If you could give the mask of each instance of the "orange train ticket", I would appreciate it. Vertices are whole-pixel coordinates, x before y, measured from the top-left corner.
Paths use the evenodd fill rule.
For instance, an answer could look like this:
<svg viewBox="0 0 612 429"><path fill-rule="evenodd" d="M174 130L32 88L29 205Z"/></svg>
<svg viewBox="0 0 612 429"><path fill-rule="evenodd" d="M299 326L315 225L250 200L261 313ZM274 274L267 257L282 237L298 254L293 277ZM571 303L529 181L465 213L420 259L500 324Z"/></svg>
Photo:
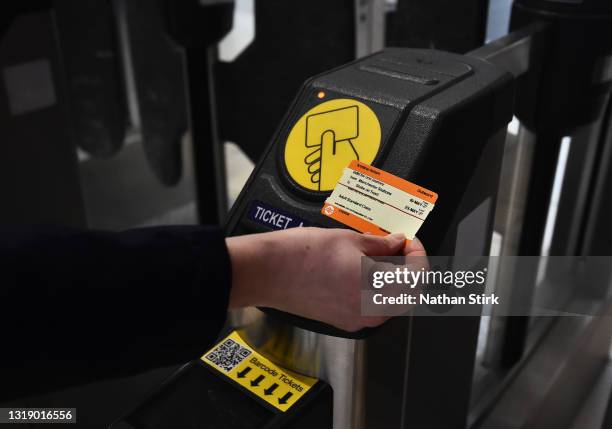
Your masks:
<svg viewBox="0 0 612 429"><path fill-rule="evenodd" d="M386 235L390 233L403 232L408 240L412 240L430 212L434 207L438 196L435 192L431 191L370 165L354 160L345 168L341 177L329 198L328 197L322 209L323 214L361 232L367 232L378 235Z"/></svg>

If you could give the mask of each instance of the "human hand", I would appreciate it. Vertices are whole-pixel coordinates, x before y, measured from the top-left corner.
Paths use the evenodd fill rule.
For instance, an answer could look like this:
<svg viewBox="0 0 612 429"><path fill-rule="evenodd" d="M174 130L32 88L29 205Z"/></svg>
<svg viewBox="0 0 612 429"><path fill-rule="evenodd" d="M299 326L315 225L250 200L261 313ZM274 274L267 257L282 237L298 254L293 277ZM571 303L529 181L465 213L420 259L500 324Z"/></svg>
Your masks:
<svg viewBox="0 0 612 429"><path fill-rule="evenodd" d="M226 241L232 263L233 282L230 298L230 308L250 306L261 306L274 308L297 315L326 323L347 331L356 331L363 328L376 326L384 322L389 317L361 317L361 256L380 256L403 255L425 256L425 251L421 243L415 239L406 247L404 234L395 234L384 237L362 234L344 229L295 228L288 230L228 238Z"/></svg>

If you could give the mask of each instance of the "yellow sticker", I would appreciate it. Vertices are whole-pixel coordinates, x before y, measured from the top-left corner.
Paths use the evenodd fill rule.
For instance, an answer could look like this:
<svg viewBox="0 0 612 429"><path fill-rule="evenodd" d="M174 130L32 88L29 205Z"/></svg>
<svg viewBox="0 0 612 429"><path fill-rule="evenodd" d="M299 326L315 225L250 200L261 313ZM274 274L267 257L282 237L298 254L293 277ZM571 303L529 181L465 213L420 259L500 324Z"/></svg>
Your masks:
<svg viewBox="0 0 612 429"><path fill-rule="evenodd" d="M248 390L269 404L282 411L286 411L304 395L317 381L316 379L293 373L273 363L248 346L235 330L223 340L202 356L201 360L224 375Z"/></svg>
<svg viewBox="0 0 612 429"><path fill-rule="evenodd" d="M371 108L359 101L350 99L334 99L322 103L309 110L295 123L286 141L284 159L289 174L295 182L307 189L317 191L330 191L334 188L344 169L354 159L370 164L377 154L381 143L381 128L377 117Z"/></svg>

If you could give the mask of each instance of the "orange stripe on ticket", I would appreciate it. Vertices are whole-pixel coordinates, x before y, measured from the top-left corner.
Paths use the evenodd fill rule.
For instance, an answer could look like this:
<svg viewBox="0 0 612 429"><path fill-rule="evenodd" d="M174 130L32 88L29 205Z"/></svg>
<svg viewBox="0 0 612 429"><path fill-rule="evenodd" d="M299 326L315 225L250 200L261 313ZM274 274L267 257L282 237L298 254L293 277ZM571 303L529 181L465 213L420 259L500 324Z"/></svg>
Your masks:
<svg viewBox="0 0 612 429"><path fill-rule="evenodd" d="M366 220L360 218L347 211L330 204L325 203L321 211L321 213L342 223L361 232L366 232L381 236L385 236L389 234L389 232Z"/></svg>
<svg viewBox="0 0 612 429"><path fill-rule="evenodd" d="M354 160L349 164L349 168L399 189L416 196L421 199L430 203L435 203L438 197L437 193L426 189L408 181L372 166Z"/></svg>
<svg viewBox="0 0 612 429"><path fill-rule="evenodd" d="M381 228L370 222L360 218L350 213L331 204L325 203L321 211L321 213L342 223L362 233L370 233L379 236L386 236L391 233ZM407 246L413 241L410 239L406 239L405 246Z"/></svg>

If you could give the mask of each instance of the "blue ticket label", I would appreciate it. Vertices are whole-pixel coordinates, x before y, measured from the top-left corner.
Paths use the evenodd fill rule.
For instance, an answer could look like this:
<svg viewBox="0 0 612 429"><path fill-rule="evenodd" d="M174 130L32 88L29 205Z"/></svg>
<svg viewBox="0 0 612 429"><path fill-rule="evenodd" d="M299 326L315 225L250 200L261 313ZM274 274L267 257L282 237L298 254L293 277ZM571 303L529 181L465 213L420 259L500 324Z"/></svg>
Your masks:
<svg viewBox="0 0 612 429"><path fill-rule="evenodd" d="M312 223L297 216L264 203L257 201L253 201L248 212L248 217L250 220L275 230L282 230L290 228L306 226L311 226Z"/></svg>

